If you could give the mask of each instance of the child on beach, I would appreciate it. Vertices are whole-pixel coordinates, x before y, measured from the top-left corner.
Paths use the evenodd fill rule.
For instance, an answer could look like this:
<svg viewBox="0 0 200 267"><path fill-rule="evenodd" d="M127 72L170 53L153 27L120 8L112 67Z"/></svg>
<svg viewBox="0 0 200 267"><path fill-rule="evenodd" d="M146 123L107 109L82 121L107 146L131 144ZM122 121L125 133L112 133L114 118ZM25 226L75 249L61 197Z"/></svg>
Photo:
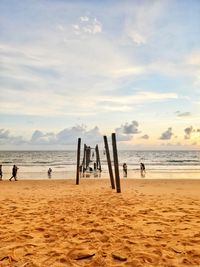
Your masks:
<svg viewBox="0 0 200 267"><path fill-rule="evenodd" d="M50 167L48 170L48 177L51 178L52 169Z"/></svg>
<svg viewBox="0 0 200 267"><path fill-rule="evenodd" d="M12 171L12 175L10 179L8 180L11 181L12 179L13 177L16 182L17 180L17 175L18 167L15 165L13 165Z"/></svg>

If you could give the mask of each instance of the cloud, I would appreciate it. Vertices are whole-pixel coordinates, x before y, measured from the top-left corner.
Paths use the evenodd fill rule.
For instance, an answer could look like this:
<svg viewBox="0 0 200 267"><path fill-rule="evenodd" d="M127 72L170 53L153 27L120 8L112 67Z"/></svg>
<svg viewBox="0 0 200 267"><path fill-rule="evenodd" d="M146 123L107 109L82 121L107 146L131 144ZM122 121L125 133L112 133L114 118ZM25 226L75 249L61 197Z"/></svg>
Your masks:
<svg viewBox="0 0 200 267"><path fill-rule="evenodd" d="M64 26L62 24L58 24L57 27L57 29L61 31L62 32L66 31L65 30Z"/></svg>
<svg viewBox="0 0 200 267"><path fill-rule="evenodd" d="M187 54L186 61L187 63L191 65L198 66L200 66L200 51L193 51L193 52L188 55Z"/></svg>
<svg viewBox="0 0 200 267"><path fill-rule="evenodd" d="M102 23L94 17L82 16L79 19L79 20L78 24L74 24L73 26L74 32L76 35L85 34L90 34L94 35L102 32Z"/></svg>
<svg viewBox="0 0 200 267"><path fill-rule="evenodd" d="M0 129L0 139L8 139L9 137L9 131L4 129Z"/></svg>
<svg viewBox="0 0 200 267"><path fill-rule="evenodd" d="M27 141L21 136L15 136L11 135L9 130L4 129L0 129L0 145L10 144L13 145L21 145L27 143Z"/></svg>
<svg viewBox="0 0 200 267"><path fill-rule="evenodd" d="M141 139L149 139L149 135L145 134L146 135L141 136Z"/></svg>
<svg viewBox="0 0 200 267"><path fill-rule="evenodd" d="M133 94L121 97L123 96L118 96L114 95L110 96L100 96L97 100L93 99L104 109L105 108L111 110L127 111L132 109L133 108L133 104L138 105L147 103L165 101L171 99L177 99L178 95L177 94L172 92L166 93L157 92L149 91L150 92L144 91L139 91L141 92L136 92Z"/></svg>
<svg viewBox="0 0 200 267"><path fill-rule="evenodd" d="M46 41L38 40L33 46L32 42L11 44L5 42L0 44L0 52L3 63L1 66L0 76L1 92L3 98L1 105L3 111L10 113L41 115L39 114L74 115L86 116L92 111L93 114L101 109L97 110L95 104L100 100L101 96L105 97L107 88L111 88L115 91L119 83L118 79L124 75L120 73L113 73L119 69L128 69L129 65L126 59L121 56L120 53L115 53L113 49L113 45L108 41L104 39L96 39L91 36L89 37L89 42L84 42L81 38L71 38L70 33L66 33L66 43L57 32L53 33L46 31L45 35L49 35ZM41 97L37 98L39 90ZM59 43L54 43L56 38ZM51 40L54 35L55 39ZM134 69L132 66L132 74ZM89 106L93 104L92 108Z"/></svg>
<svg viewBox="0 0 200 267"><path fill-rule="evenodd" d="M185 62L183 63L189 67L187 68L190 68L191 75L193 78L193 83L195 87L195 88L199 89L200 83L200 73L199 69L200 65L200 50L196 50L191 52L185 57Z"/></svg>
<svg viewBox="0 0 200 267"><path fill-rule="evenodd" d="M96 126L88 130L85 125L78 125L72 127L66 128L58 132L47 132L39 130L35 130L32 134L30 139L26 139L21 136L14 136L10 134L9 130L4 129L0 129L0 145L24 145L30 147L36 147L40 146L41 148L45 146L53 146L60 147L66 145L73 146L77 144L77 138L81 138L83 143L90 145L101 144L103 143L103 133L101 133L99 127ZM133 135L139 133L138 129L139 125L137 121L133 121L130 123L125 123L120 127L116 129L117 139L119 141L127 141L131 139Z"/></svg>
<svg viewBox="0 0 200 267"><path fill-rule="evenodd" d="M147 43L151 36L155 34L156 25L158 21L162 15L162 13L166 7L163 0L162 2L157 1L153 1L149 2L147 1L142 4L143 5L138 5L135 9L134 11L130 10L132 16L127 16L127 18L125 24L125 31L128 36L132 41L134 43L138 45L142 45Z"/></svg>
<svg viewBox="0 0 200 267"><path fill-rule="evenodd" d="M114 53L112 45L106 41L101 40L101 50L98 50L99 40L93 40L87 45L79 40L72 40L69 44L59 43L59 49L56 49L55 44L50 42L44 46L44 44L31 46L31 44L1 45L1 54L4 62L0 76L1 89L3 100L1 104L2 110L10 114L49 115L60 115L83 116L94 115L102 111L109 112L120 111L127 112L132 110L133 104L138 105L145 103L164 101L170 99L177 99L178 95L173 92L161 92L147 91L140 89L129 95L116 95L114 91L118 89L120 80L127 75L138 75L138 70L142 72L142 68L135 66L129 67L129 65L118 53ZM107 93L109 87L113 92L110 98ZM40 93L40 98L38 98L38 90ZM88 51L92 51L91 55Z"/></svg>
<svg viewBox="0 0 200 267"><path fill-rule="evenodd" d="M130 124L126 123L125 124L120 126L120 127L115 129L115 131L117 135L117 139L120 141L126 141L131 140L133 135L136 134L141 133L138 131L139 123L136 121L132 121Z"/></svg>
<svg viewBox="0 0 200 267"><path fill-rule="evenodd" d="M9 130L1 129L0 130L0 145L24 145L29 147L32 146L55 146L55 144L58 148L59 146L66 145L73 146L77 144L77 139L80 137L84 143L88 144L89 145L94 145L98 143L102 143L103 141L103 135L100 131L98 127L96 126L93 128L87 130L87 127L83 125L78 125L70 128L66 128L56 133L54 132L46 132L39 130L35 130L32 134L31 138L30 139L26 139L21 136L14 136L10 134Z"/></svg>
<svg viewBox="0 0 200 267"><path fill-rule="evenodd" d="M139 133L138 128L139 125L137 121L132 121L132 123L128 124L127 122L123 127L122 125L123 129L123 133L128 134L135 134Z"/></svg>
<svg viewBox="0 0 200 267"><path fill-rule="evenodd" d="M194 130L192 126L185 128L184 131L185 133L184 138L186 139L190 139L191 135Z"/></svg>
<svg viewBox="0 0 200 267"><path fill-rule="evenodd" d="M170 126L166 131L162 133L160 138L158 139L163 140L170 140L173 134L172 132L172 128Z"/></svg>
<svg viewBox="0 0 200 267"><path fill-rule="evenodd" d="M57 133L45 133L41 131L37 130L33 132L30 142L30 144L39 145L75 145L79 137L82 138L82 141L89 144L93 145L97 143L102 142L103 138L97 126L89 130L87 130L85 126L81 125L81 126L78 125L73 127L64 129Z"/></svg>
<svg viewBox="0 0 200 267"><path fill-rule="evenodd" d="M134 5L129 1L117 2L114 6L112 1L98 5L94 2L58 1L47 1L48 4L39 4L31 0L29 4L21 3L19 8L17 3L11 9L9 3L0 4L1 21L0 52L1 62L0 67L1 111L5 117L1 127L15 127L18 121L25 132L30 132L30 127L25 124L27 117L35 117L34 122L36 129L50 129L52 123L55 132L73 123L81 122L93 124L94 118L98 125L104 124L105 132L109 126L115 128L114 124L116 116L119 122L123 118L130 120L133 109L136 118L143 116L143 124L150 122L154 113L159 114L158 121L167 108L171 109L176 106L181 110L189 106L181 95L187 96L190 103L199 98L199 90L195 91L192 82L195 69L195 77L199 77L199 51L192 51L199 45L198 10L193 4L182 5L172 1L134 1ZM58 141L57 133L52 133L47 130L41 135L37 134L31 142L51 143ZM183 24L185 15L189 16L187 25ZM180 111L179 118L189 115ZM171 125L167 118L165 129ZM157 131L153 121L151 129ZM186 61L187 53L190 57ZM40 126L42 120L45 124ZM6 121L6 116L11 119ZM56 123L52 122L55 117Z"/></svg>
<svg viewBox="0 0 200 267"><path fill-rule="evenodd" d="M180 117L187 117L191 116L191 112L184 112L176 111L177 116Z"/></svg>
<svg viewBox="0 0 200 267"><path fill-rule="evenodd" d="M84 22L89 21L89 17L85 16L81 16L80 19L80 20Z"/></svg>
<svg viewBox="0 0 200 267"><path fill-rule="evenodd" d="M32 135L30 142L30 144L44 145L49 144L47 145L52 144L56 144L56 137L54 133L43 133L42 131L36 130Z"/></svg>

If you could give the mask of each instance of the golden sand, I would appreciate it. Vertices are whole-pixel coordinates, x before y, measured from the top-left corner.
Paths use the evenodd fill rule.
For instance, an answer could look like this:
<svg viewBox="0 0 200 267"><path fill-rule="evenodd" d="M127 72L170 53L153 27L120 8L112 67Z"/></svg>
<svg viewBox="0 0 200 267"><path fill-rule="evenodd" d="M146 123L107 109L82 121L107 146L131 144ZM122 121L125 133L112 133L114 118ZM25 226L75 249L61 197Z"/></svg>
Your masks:
<svg viewBox="0 0 200 267"><path fill-rule="evenodd" d="M14 182L4 181L0 182L0 266L26 267L39 266L43 267L86 266L94 267L109 266L125 266L129 267L142 266L200 266L200 180L139 180L125 179L121 180L122 194L117 193L110 188L109 180L101 179L83 179L78 186L71 180L23 181Z"/></svg>

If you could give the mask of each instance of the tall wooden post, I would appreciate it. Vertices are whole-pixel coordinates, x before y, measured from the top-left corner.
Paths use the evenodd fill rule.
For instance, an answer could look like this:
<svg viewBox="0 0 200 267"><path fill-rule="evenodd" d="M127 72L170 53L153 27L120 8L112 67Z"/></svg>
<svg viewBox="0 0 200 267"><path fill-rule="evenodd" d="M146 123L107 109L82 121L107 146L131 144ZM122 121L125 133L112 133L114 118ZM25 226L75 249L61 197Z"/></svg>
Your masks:
<svg viewBox="0 0 200 267"><path fill-rule="evenodd" d="M98 145L97 144L95 149L96 151L97 165L97 167L101 173L101 166L100 157Z"/></svg>
<svg viewBox="0 0 200 267"><path fill-rule="evenodd" d="M107 138L107 136L102 137L104 138L104 142L106 154L108 166L109 173L111 185L112 189L115 189L115 186L113 174L111 162L109 148Z"/></svg>
<svg viewBox="0 0 200 267"><path fill-rule="evenodd" d="M116 137L115 133L112 133L112 139L113 153L114 165L115 173L116 189L117 193L121 193L120 179L119 172L118 156L117 151Z"/></svg>
<svg viewBox="0 0 200 267"><path fill-rule="evenodd" d="M86 146L86 169L88 169L90 162L91 150L90 146Z"/></svg>
<svg viewBox="0 0 200 267"><path fill-rule="evenodd" d="M81 143L81 138L78 138L77 153L77 163L76 178L76 185L80 184L79 183L79 179L80 169L80 157Z"/></svg>
<svg viewBox="0 0 200 267"><path fill-rule="evenodd" d="M85 167L86 163L85 164L86 160L86 144L84 144L84 150L83 155L82 168L82 172L84 177L85 168L87 167Z"/></svg>

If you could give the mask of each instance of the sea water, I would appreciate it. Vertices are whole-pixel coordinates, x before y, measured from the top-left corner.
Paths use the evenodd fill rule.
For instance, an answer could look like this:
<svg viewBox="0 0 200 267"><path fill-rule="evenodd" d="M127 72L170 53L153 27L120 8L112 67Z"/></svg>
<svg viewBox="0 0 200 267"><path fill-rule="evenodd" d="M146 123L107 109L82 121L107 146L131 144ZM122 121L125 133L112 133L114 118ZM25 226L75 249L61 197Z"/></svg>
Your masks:
<svg viewBox="0 0 200 267"><path fill-rule="evenodd" d="M19 169L18 172L18 176L23 177L24 179L28 178L39 179L47 179L47 172L48 168L52 168L52 178L72 178L76 170L76 151L0 151L0 162L3 166L3 173L6 178L11 174L13 164L17 165ZM121 173L123 162L127 163L128 169L128 177L132 176L138 178L140 162L144 163L146 167L146 178L152 178L153 172L156 179L155 173L169 173L171 174L178 173L179 178L181 174L188 174L188 177L192 173L194 173L193 178L200 178L200 151L134 151L129 150L125 151L118 151L119 167ZM105 152L100 150L100 156L102 168L102 177L108 177L108 170ZM91 167L93 167L93 163L96 158L91 158ZM83 156L81 153L81 163ZM112 152L111 154L111 160L112 158Z"/></svg>

